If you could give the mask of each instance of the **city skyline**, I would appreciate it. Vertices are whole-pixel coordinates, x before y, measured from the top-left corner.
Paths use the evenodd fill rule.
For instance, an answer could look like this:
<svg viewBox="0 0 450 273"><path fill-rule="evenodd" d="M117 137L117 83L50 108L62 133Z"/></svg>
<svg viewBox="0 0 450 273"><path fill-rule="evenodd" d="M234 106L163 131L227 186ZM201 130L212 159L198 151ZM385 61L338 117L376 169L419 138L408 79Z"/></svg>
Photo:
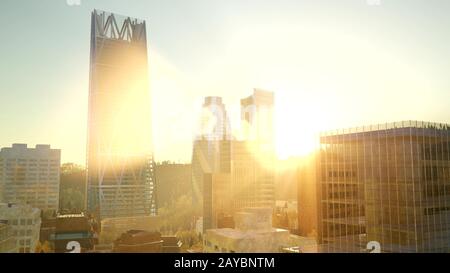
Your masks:
<svg viewBox="0 0 450 273"><path fill-rule="evenodd" d="M80 6L69 6L66 1L48 0L35 3L21 1L1 1L0 22L16 21L15 27L5 29L5 36L10 37L1 44L0 86L1 126L0 147L7 147L14 143L47 144L62 150L62 162L74 162L85 165L89 56L89 17L92 9L98 8L145 19L148 25L150 77L152 101L155 159L189 162L201 105L205 96L222 96L233 125L240 115L238 100L254 88L263 88L275 92L275 120L278 155L282 157L303 154L311 149L313 135L324 130L403 120L425 120L448 123L450 116L448 108L450 84L445 72L450 68L444 60L450 58L445 46L449 41L447 27L450 21L445 12L450 6L447 1L436 1L431 5L421 1L382 1L379 6L369 5L367 1L348 1L338 4L331 1L283 1L279 2L259 1L194 1L187 4L181 1L157 2L137 1L131 6L119 1L81 1ZM39 31L29 26L39 18ZM180 16L187 24L180 25L177 20ZM49 37L58 37L57 42ZM17 31L24 35L14 35Z"/></svg>

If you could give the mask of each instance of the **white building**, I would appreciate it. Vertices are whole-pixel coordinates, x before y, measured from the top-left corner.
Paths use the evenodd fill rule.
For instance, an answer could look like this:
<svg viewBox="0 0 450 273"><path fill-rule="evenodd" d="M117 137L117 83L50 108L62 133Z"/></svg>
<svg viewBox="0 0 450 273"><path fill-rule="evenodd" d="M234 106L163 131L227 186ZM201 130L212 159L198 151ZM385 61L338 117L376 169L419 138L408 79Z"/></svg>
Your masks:
<svg viewBox="0 0 450 273"><path fill-rule="evenodd" d="M12 235L15 239L15 246L18 252L23 253L34 253L37 244L39 240L39 236L41 223L41 217L40 219L41 210L27 205L18 205L14 204L0 203L0 222L5 223L6 221L12 232Z"/></svg>
<svg viewBox="0 0 450 273"><path fill-rule="evenodd" d="M49 145L36 145L36 148L28 148L26 144L13 144L12 147L4 148L0 149L0 202L27 204L42 210L58 210L59 206L60 159L61 151L56 149L51 149Z"/></svg>
<svg viewBox="0 0 450 273"><path fill-rule="evenodd" d="M272 228L272 208L245 208L242 212L236 213L235 218L236 228L208 229L204 237L203 251L207 253L277 253L282 252L283 248L291 246L289 231L282 229Z"/></svg>

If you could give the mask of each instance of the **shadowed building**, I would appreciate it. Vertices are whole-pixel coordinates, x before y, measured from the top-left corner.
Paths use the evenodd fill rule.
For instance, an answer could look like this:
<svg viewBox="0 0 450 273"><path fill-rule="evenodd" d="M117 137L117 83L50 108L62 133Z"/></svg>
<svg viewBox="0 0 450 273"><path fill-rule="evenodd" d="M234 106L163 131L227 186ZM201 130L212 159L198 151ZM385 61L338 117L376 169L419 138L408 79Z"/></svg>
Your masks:
<svg viewBox="0 0 450 273"><path fill-rule="evenodd" d="M176 237L172 236L164 237L158 232L151 232L140 230L131 230L121 235L121 237L114 241L113 246L113 252L118 253L180 253L182 244Z"/></svg>
<svg viewBox="0 0 450 273"><path fill-rule="evenodd" d="M155 182L153 171L150 98L148 76L146 26L145 21L103 12L94 11L92 16L89 106L87 159L87 209L101 219L117 217L148 216L156 214Z"/></svg>
<svg viewBox="0 0 450 273"><path fill-rule="evenodd" d="M380 243L382 252L450 252L450 126L446 124L407 121L397 123L376 125L324 133L320 136L319 182L318 186L319 198L319 240L324 246L324 251L335 252L365 252L368 241L376 241Z"/></svg>
<svg viewBox="0 0 450 273"><path fill-rule="evenodd" d="M71 251L67 249L68 242L75 241L80 244L81 252L85 252L94 249L94 244L98 242L97 236L94 232L94 222L83 214L68 214L66 215L58 215L55 221L55 230L54 235L50 236L50 240L54 243L55 249L55 253L65 253Z"/></svg>

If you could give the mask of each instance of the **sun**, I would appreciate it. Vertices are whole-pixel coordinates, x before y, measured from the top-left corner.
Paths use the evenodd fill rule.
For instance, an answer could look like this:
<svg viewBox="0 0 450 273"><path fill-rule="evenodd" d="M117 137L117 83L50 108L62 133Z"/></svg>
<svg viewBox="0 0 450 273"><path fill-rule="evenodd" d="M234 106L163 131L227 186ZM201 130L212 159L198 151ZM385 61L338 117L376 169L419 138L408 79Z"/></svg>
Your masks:
<svg viewBox="0 0 450 273"><path fill-rule="evenodd" d="M318 147L318 137L321 130L319 126L322 120L326 119L325 115L320 113L319 111L311 107L300 107L291 101L284 101L281 99L276 101L275 108L275 143L277 156L281 159L286 159L290 157L305 156L315 151Z"/></svg>

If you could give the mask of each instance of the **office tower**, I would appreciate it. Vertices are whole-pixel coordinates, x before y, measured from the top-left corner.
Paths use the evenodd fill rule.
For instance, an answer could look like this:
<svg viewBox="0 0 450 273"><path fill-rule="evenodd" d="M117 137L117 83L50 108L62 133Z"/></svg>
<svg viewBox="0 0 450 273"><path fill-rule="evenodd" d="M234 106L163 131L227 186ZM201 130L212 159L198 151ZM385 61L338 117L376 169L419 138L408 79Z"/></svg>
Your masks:
<svg viewBox="0 0 450 273"><path fill-rule="evenodd" d="M274 93L260 89L254 89L254 94L241 100L241 125L245 140L254 141L258 144L258 150L270 153L274 153L274 128L273 117L274 97Z"/></svg>
<svg viewBox="0 0 450 273"><path fill-rule="evenodd" d="M203 108L213 113L213 122L202 122L206 127L194 143L192 166L193 174L194 201L199 200L203 203L203 231L213 228L234 226L232 218L235 212L250 207L265 207L274 208L275 204L274 173L274 165L275 161L273 131L273 108L274 98L273 93L256 89L253 95L241 101L242 127L244 131L244 140L238 140L223 132L229 132L228 120L225 109L220 98L207 97ZM215 112L209 109L222 109Z"/></svg>
<svg viewBox="0 0 450 273"><path fill-rule="evenodd" d="M232 193L231 182L231 177L230 173L205 173L203 179L203 231L214 228L234 227L232 216L233 211L232 206L231 191Z"/></svg>
<svg viewBox="0 0 450 273"><path fill-rule="evenodd" d="M248 141L233 141L231 149L231 160L232 190L233 210L236 211L249 207L275 207L275 199L273 155L263 153Z"/></svg>
<svg viewBox="0 0 450 273"><path fill-rule="evenodd" d="M60 159L61 151L56 149L51 149L49 145L36 145L36 148L27 148L27 144L13 144L12 147L2 148L0 152L0 183L3 194L0 197L0 202L17 203L27 204L45 211L49 210L56 211L59 207L59 190L60 168Z"/></svg>
<svg viewBox="0 0 450 273"><path fill-rule="evenodd" d="M214 140L231 140L231 132L230 123L225 106L222 101L222 97L206 97L202 108L200 129L200 133L198 136L199 139Z"/></svg>
<svg viewBox="0 0 450 273"><path fill-rule="evenodd" d="M269 207L274 208L275 204L275 157L273 123L273 116L274 94L271 92L255 89L253 95L247 98L241 100L241 124L244 131L244 140L237 140L232 142L231 149L231 164L233 197L233 209L236 211L249 207Z"/></svg>
<svg viewBox="0 0 450 273"><path fill-rule="evenodd" d="M225 106L222 102L222 98L218 97L206 97L202 109L199 134L197 135L193 145L192 166L193 200L194 205L201 205L203 213L203 230L217 226L217 215L224 212L225 209L229 209L227 194L229 194L229 190L223 191L229 188L230 158L230 146L231 132L230 125Z"/></svg>
<svg viewBox="0 0 450 273"><path fill-rule="evenodd" d="M94 11L92 15L89 108L87 158L87 209L101 219L119 217L148 216L156 214L155 181L153 173L150 96L149 91L147 53L146 22L105 12Z"/></svg>
<svg viewBox="0 0 450 273"><path fill-rule="evenodd" d="M450 125L424 122L408 121L396 123L376 125L359 128L335 131L321 134L320 141L321 146L319 164L319 238L326 251L351 252L366 251L367 243L371 241L379 241L382 252L449 252L450 245Z"/></svg>
<svg viewBox="0 0 450 273"><path fill-rule="evenodd" d="M40 213L41 215L41 210L37 208L33 208L29 205L19 205L7 203L0 203L0 222L8 224L12 230L12 233L15 240L15 244L16 248L19 253L34 253L39 239L39 234L41 222Z"/></svg>
<svg viewBox="0 0 450 273"><path fill-rule="evenodd" d="M298 235L317 238L318 227L317 206L317 153L313 153L307 156L306 156L300 160L297 172L297 190L298 220Z"/></svg>

